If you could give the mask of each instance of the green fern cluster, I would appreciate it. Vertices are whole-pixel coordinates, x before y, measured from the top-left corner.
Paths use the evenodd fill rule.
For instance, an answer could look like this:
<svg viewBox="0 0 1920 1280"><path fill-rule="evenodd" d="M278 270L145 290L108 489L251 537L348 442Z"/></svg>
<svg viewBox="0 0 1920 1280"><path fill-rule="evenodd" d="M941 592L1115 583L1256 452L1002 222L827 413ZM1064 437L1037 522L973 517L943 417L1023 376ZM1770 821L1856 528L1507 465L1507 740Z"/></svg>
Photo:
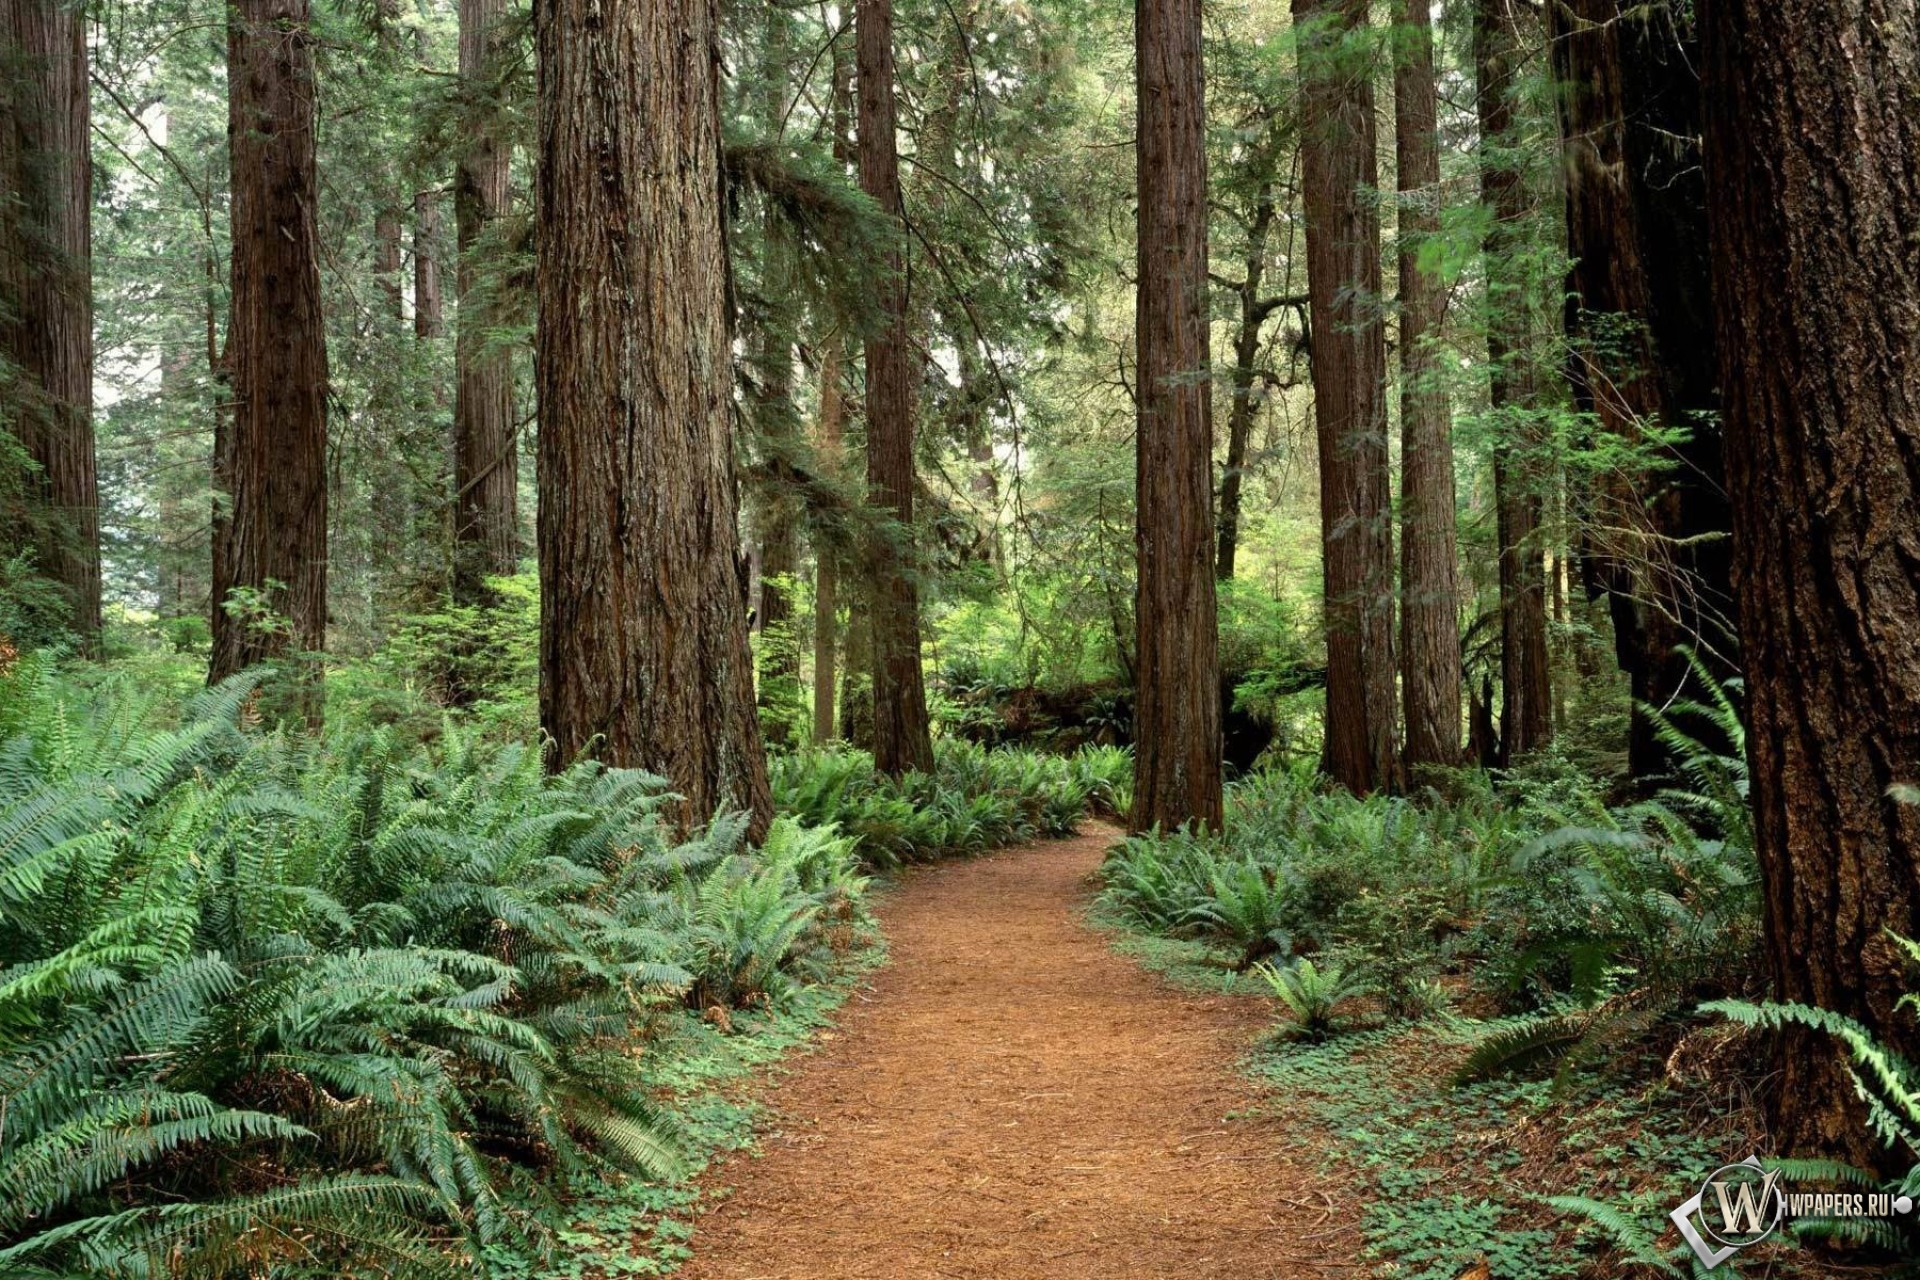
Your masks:
<svg viewBox="0 0 1920 1280"><path fill-rule="evenodd" d="M860 856L870 865L884 866L980 852L1037 838L1067 836L1088 812L1124 812L1130 786L1131 757L1121 748L1088 748L1070 757L1007 748L988 748L962 740L944 739L937 743L935 771L893 779L875 771L869 754L855 750L810 751L775 757L769 764L776 806L811 826L833 824L854 840Z"/></svg>
<svg viewBox="0 0 1920 1280"><path fill-rule="evenodd" d="M78 698L47 673L11 687L12 734L0 751L0 1273L74 1276L473 1275L486 1247L539 1248L551 1190L582 1171L611 1168L659 1178L678 1172L676 1123L641 1085L636 1029L664 1005L775 999L825 954L827 922L855 917L863 890L850 840L783 818L759 852L743 846L744 821L724 816L696 841L674 844L656 818L664 792L659 778L584 764L550 779L533 748L483 746L449 725L433 753L403 749L380 732L309 741L243 731L252 685L241 679L199 696L170 725L163 701L116 687Z"/></svg>

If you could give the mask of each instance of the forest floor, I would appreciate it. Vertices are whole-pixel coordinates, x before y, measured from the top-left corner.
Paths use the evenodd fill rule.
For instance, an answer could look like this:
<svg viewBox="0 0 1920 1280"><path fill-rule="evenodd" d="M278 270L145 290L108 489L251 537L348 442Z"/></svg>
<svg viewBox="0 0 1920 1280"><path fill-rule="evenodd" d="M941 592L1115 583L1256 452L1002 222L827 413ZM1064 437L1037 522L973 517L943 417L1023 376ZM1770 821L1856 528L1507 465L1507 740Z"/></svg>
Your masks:
<svg viewBox="0 0 1920 1280"><path fill-rule="evenodd" d="M1272 1024L1271 1003L1251 996L1179 990L1117 953L1083 919L1089 877L1119 833L1091 824L1075 839L1034 844L908 873L881 907L891 960L847 1005L834 1032L766 1094L760 1154L726 1159L705 1174L708 1210L697 1221L684 1280L916 1280L938 1276L995 1280L1349 1276L1357 1271L1357 1206L1273 1099L1234 1066Z"/></svg>

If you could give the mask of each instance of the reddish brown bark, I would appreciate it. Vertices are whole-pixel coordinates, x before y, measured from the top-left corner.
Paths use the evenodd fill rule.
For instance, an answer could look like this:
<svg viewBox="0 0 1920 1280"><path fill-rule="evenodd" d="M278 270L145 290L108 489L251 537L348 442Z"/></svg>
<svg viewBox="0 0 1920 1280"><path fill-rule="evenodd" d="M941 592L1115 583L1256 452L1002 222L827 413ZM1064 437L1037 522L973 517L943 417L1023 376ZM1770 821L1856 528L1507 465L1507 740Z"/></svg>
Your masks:
<svg viewBox="0 0 1920 1280"><path fill-rule="evenodd" d="M1359 795L1393 785L1397 765L1392 543L1383 324L1380 309L1380 226L1371 192L1378 188L1372 56L1351 38L1367 21L1367 0L1294 0L1293 14L1301 33L1302 187L1308 262L1314 407L1319 456L1327 649L1326 767L1336 782Z"/></svg>
<svg viewBox="0 0 1920 1280"><path fill-rule="evenodd" d="M1859 1020L1911 1060L1920 1041L1899 1001L1912 987L1893 935L1920 936L1920 810L1897 790L1920 783L1920 653L1913 636L1920 605L1920 164L1920 27L1913 6L1889 0L1715 0L1703 5L1709 217L1741 634L1749 700L1752 795L1766 903L1765 942L1778 997L1833 1009ZM1855 1125L1853 1092L1824 1036L1789 1037L1772 1084L1774 1136L1788 1151L1833 1151L1892 1164Z"/></svg>
<svg viewBox="0 0 1920 1280"><path fill-rule="evenodd" d="M869 546L875 766L890 774L932 769L933 759L922 669L919 609L913 529L914 446L917 376L908 328L907 284L902 256L895 250L877 287L884 326L866 340L867 479L871 503L890 518L890 527L872 538ZM892 218L901 219L903 211L895 135L891 0L859 0L856 6L859 168L862 189Z"/></svg>
<svg viewBox="0 0 1920 1280"><path fill-rule="evenodd" d="M231 180L231 300L227 355L233 408L217 443L216 486L229 496L228 514L215 531L212 679L216 681L263 659L324 648L327 616L327 359L320 296L315 158L315 77L307 0L237 0L229 10L228 61ZM244 610L251 602L263 605L285 624L269 626Z"/></svg>
<svg viewBox="0 0 1920 1280"><path fill-rule="evenodd" d="M1477 104L1481 133L1481 188L1494 219L1485 242L1488 284L1487 321L1490 398L1501 428L1493 449L1501 610L1501 762L1508 765L1548 742L1552 732L1552 693L1547 645L1545 572L1538 536L1544 507L1539 466L1536 299L1519 253L1531 203L1522 175L1506 152L1514 148L1511 94L1520 47L1510 0L1478 0L1474 23L1474 50L1478 80Z"/></svg>
<svg viewBox="0 0 1920 1280"><path fill-rule="evenodd" d="M63 0L0 0L0 401L0 430L10 430L38 470L27 487L37 509L27 514L25 534L40 570L63 588L69 603L67 623L90 646L100 629L99 513L92 408L91 198L90 117L84 14Z"/></svg>
<svg viewBox="0 0 1920 1280"><path fill-rule="evenodd" d="M1395 120L1400 242L1398 254L1402 483L1401 691L1405 725L1404 759L1409 775L1421 767L1457 765L1460 757L1462 689L1451 412L1436 353L1445 301L1442 282L1420 268L1420 249L1438 232L1441 195L1432 33L1426 0L1395 0Z"/></svg>
<svg viewBox="0 0 1920 1280"><path fill-rule="evenodd" d="M444 331L444 295L438 257L441 232L441 216L436 192L422 191L415 194L413 203L414 219L413 243L414 253L414 329L417 339L438 338ZM445 394L436 392L436 398Z"/></svg>
<svg viewBox="0 0 1920 1280"><path fill-rule="evenodd" d="M689 830L723 806L747 811L756 837L771 819L765 759L756 721L743 580L738 561L731 417L731 355L720 197L718 5L712 0L551 0L537 7L539 176L537 388L542 417L538 450L538 555L541 584L541 716L559 766L590 750L613 764L646 768L665 776L679 795L678 826Z"/></svg>
<svg viewBox="0 0 1920 1280"><path fill-rule="evenodd" d="M1208 288L1206 124L1200 0L1137 0L1136 15L1138 227L1136 315L1136 627L1133 828L1219 827L1222 821L1221 740L1214 549Z"/></svg>
<svg viewBox="0 0 1920 1280"><path fill-rule="evenodd" d="M511 351L488 343L475 251L490 226L508 210L511 153L492 116L478 112L456 170L454 198L458 257L456 284L459 303L455 361L454 450L454 599L473 603L485 599L485 578L513 573L519 561L518 462ZM460 77L476 102L498 73L504 0L460 0Z"/></svg>
<svg viewBox="0 0 1920 1280"><path fill-rule="evenodd" d="M813 662L814 666L812 698L813 714L812 740L815 745L824 745L835 736L836 661L839 599L839 574L834 553L821 538L814 539L815 567ZM829 338L820 369L819 429L817 439L819 456L829 467L840 459L846 402L841 382L845 372L841 338L837 334Z"/></svg>

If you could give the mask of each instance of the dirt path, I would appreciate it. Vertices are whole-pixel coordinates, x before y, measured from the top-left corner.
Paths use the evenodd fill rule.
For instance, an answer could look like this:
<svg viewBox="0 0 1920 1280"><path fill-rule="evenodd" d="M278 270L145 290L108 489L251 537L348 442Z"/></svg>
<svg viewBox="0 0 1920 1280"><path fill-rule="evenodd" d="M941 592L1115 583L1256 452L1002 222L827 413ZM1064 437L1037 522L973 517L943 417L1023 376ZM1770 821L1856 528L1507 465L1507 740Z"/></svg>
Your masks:
<svg viewBox="0 0 1920 1280"><path fill-rule="evenodd" d="M1273 1016L1260 1000L1179 993L1114 953L1078 919L1087 878L1117 833L1094 828L1075 840L1034 845L912 874L882 910L893 958L843 1016L836 1035L767 1095L775 1115L760 1158L732 1160L708 1176L738 1189L699 1221L685 1280L918 1280L922 1277L1194 1280L1357 1275L1348 1207L1325 1197L1310 1154L1291 1151L1277 1121L1227 1118L1256 1099L1231 1064Z"/></svg>

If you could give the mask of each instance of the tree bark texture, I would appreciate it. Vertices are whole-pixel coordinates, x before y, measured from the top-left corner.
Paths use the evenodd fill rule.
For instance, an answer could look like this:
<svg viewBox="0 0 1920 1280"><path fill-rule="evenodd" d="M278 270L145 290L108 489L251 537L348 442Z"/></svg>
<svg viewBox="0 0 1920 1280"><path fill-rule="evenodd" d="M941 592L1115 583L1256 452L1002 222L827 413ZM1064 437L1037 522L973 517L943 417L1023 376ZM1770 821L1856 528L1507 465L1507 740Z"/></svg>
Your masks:
<svg viewBox="0 0 1920 1280"><path fill-rule="evenodd" d="M1716 681L1737 676L1730 540L1731 514L1725 491L1708 259L1698 46L1692 22L1678 3L1625 6L1618 0L1557 0L1548 7L1559 94L1571 270L1567 328L1574 345L1569 377L1578 402L1595 416L1601 431L1628 441L1643 441L1652 427L1687 431L1654 475L1621 472L1583 496L1591 529L1584 570L1590 588L1610 595L1618 662L1629 675L1635 705L1629 743L1630 772L1640 779L1667 774L1675 764L1645 707L1664 708L1677 699L1707 696L1681 646L1692 649Z"/></svg>
<svg viewBox="0 0 1920 1280"><path fill-rule="evenodd" d="M1208 274L1206 125L1200 0L1136 0L1138 230L1136 316L1136 627L1134 800L1129 822L1136 831L1222 824L1221 736L1214 547Z"/></svg>
<svg viewBox="0 0 1920 1280"><path fill-rule="evenodd" d="M815 746L823 746L835 737L836 655L838 634L839 574L834 552L823 538L814 538L815 576L813 639L812 739ZM835 334L829 337L820 367L818 454L826 465L837 463L841 456L845 409L843 381L845 375L841 335Z"/></svg>
<svg viewBox="0 0 1920 1280"><path fill-rule="evenodd" d="M456 284L459 303L455 359L454 454L454 597L465 604L484 601L486 577L513 573L519 561L518 462L511 351L487 340L476 247L493 223L507 212L510 196L510 150L490 116L479 117L456 169L454 198L458 257ZM470 102L480 102L499 71L504 0L459 0L459 73Z"/></svg>
<svg viewBox="0 0 1920 1280"><path fill-rule="evenodd" d="M1366 0L1293 0L1293 15L1301 31L1302 187L1307 243L1315 420L1319 457L1328 666L1325 751L1328 771L1344 788L1361 795L1393 785L1397 765L1391 497L1388 455L1384 329L1380 307L1380 226L1373 194L1378 186L1372 56L1352 39L1367 24Z"/></svg>
<svg viewBox="0 0 1920 1280"><path fill-rule="evenodd" d="M217 447L216 484L230 502L215 536L212 677L215 682L263 659L324 648L327 617L327 359L320 290L315 153L316 86L308 0L236 0L229 10L228 58L231 183L231 299L226 361L231 382L232 411ZM250 593L285 625L263 626L260 616L229 610L235 590Z"/></svg>
<svg viewBox="0 0 1920 1280"><path fill-rule="evenodd" d="M1398 262L1401 393L1401 690L1405 729L1404 759L1409 775L1421 767L1457 765L1461 749L1462 666L1457 571L1455 489L1450 403L1440 375L1437 351L1445 302L1443 283L1420 266L1421 247L1438 232L1441 200L1436 87L1430 17L1426 0L1395 0L1395 121L1400 230Z"/></svg>
<svg viewBox="0 0 1920 1280"><path fill-rule="evenodd" d="M27 488L39 510L28 513L26 534L40 571L59 584L68 599L67 624L89 646L100 629L99 506L92 411L91 184L89 87L83 12L62 0L0 0L0 398L0 429L10 430L39 471Z"/></svg>
<svg viewBox="0 0 1920 1280"><path fill-rule="evenodd" d="M441 235L441 215L437 193L430 191L415 192L413 203L414 221L413 243L414 253L414 330L416 337L423 340L440 337L444 330L444 296L438 255ZM443 404L444 390L438 390L435 397Z"/></svg>
<svg viewBox="0 0 1920 1280"><path fill-rule="evenodd" d="M933 768L933 758L922 668L917 569L913 531L914 429L918 381L908 327L907 281L901 252L891 253L885 278L877 282L884 325L866 340L867 477L870 501L889 519L889 528L871 538L869 549L874 754L877 768L892 775ZM893 219L903 219L903 208L896 145L891 0L859 0L855 7L859 168L862 189Z"/></svg>
<svg viewBox="0 0 1920 1280"><path fill-rule="evenodd" d="M1494 218L1485 243L1488 282L1487 329L1491 402L1500 424L1492 455L1496 494L1502 647L1501 763L1510 764L1548 742L1552 729L1552 695L1547 641L1545 572L1538 540L1543 508L1539 464L1535 305L1526 267L1517 261L1531 204L1521 172L1502 152L1513 148L1512 89L1521 48L1510 0L1479 0L1474 17L1474 52L1478 78L1477 105L1481 134L1481 193Z"/></svg>
<svg viewBox="0 0 1920 1280"><path fill-rule="evenodd" d="M722 807L746 811L756 839L770 822L769 781L755 713L743 576L739 565L731 421L731 350L721 209L718 13L714 0L543 0L537 8L539 175L537 386L542 417L538 451L538 556L541 585L541 715L558 767L590 750L615 765L646 768L667 778L679 795L678 826L690 831Z"/></svg>
<svg viewBox="0 0 1920 1280"><path fill-rule="evenodd" d="M1847 1013L1911 1059L1920 1041L1898 1001L1910 988L1892 933L1920 937L1920 809L1894 790L1920 783L1920 460L1920 18L1912 5L1890 0L1713 0L1703 6L1709 215L1728 473L1734 516L1734 573L1749 701L1752 795L1765 896L1765 939L1777 996ZM1853 1094L1823 1036L1790 1037L1772 1085L1774 1135L1788 1151L1834 1151L1889 1164L1855 1125Z"/></svg>

